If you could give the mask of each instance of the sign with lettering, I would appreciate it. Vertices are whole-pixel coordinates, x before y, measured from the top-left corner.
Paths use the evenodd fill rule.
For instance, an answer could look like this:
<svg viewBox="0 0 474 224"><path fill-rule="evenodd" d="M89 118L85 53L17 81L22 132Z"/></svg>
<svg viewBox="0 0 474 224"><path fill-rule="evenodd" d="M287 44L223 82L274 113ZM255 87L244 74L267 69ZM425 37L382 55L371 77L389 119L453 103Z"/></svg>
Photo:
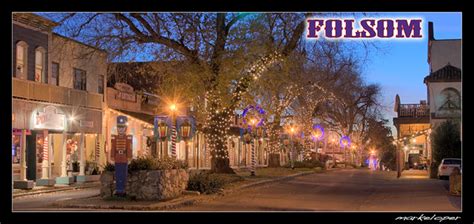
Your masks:
<svg viewBox="0 0 474 224"><path fill-rule="evenodd" d="M80 127L94 128L92 127L94 127L93 122L93 121L80 120Z"/></svg>
<svg viewBox="0 0 474 224"><path fill-rule="evenodd" d="M64 130L65 122L65 116L66 115L57 113L57 108L53 106L48 106L43 109L43 111L37 110L33 114L33 122L32 129L38 129L59 130Z"/></svg>
<svg viewBox="0 0 474 224"><path fill-rule="evenodd" d="M115 83L114 88L122 92L134 93L134 91L133 87L125 83Z"/></svg>
<svg viewBox="0 0 474 224"><path fill-rule="evenodd" d="M136 102L136 95L134 93L130 93L118 91L116 97L116 99L119 99L127 101Z"/></svg>
<svg viewBox="0 0 474 224"><path fill-rule="evenodd" d="M159 101L157 97L150 96L148 95L144 95L144 103L152 105L157 106L159 105Z"/></svg>

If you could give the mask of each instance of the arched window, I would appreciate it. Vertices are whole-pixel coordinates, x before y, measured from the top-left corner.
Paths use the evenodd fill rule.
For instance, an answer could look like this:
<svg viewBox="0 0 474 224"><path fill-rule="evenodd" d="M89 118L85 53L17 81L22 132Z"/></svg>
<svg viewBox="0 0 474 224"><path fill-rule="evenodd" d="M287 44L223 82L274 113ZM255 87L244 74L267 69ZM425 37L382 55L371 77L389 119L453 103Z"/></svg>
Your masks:
<svg viewBox="0 0 474 224"><path fill-rule="evenodd" d="M439 110L456 110L461 108L461 99L460 94L458 90L453 88L447 88L443 90L442 89L440 96L440 102L441 102Z"/></svg>
<svg viewBox="0 0 474 224"><path fill-rule="evenodd" d="M23 41L19 41L16 45L16 62L15 77L22 79L26 79L27 77L27 59L28 45L27 43Z"/></svg>
<svg viewBox="0 0 474 224"><path fill-rule="evenodd" d="M40 82L47 83L46 67L45 58L45 52L44 48L40 47L37 47L35 51L35 80L36 82Z"/></svg>

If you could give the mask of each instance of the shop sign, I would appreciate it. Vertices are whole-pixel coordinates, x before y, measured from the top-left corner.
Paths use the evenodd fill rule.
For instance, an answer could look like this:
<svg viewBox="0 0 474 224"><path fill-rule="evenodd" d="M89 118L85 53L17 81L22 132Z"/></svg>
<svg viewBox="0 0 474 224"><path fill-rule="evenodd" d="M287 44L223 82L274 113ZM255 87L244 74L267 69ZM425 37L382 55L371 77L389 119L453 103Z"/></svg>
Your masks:
<svg viewBox="0 0 474 224"><path fill-rule="evenodd" d="M126 92L118 91L116 97L116 99L119 99L127 101L136 102L136 95L134 93L130 93Z"/></svg>
<svg viewBox="0 0 474 224"><path fill-rule="evenodd" d="M116 83L114 86L114 88L122 92L134 93L134 91L133 87L125 83Z"/></svg>
<svg viewBox="0 0 474 224"><path fill-rule="evenodd" d="M33 129L41 129L60 130L64 130L64 126L65 116L66 115L57 113L57 111L56 107L52 106L46 106L43 111L37 110L37 111L33 113Z"/></svg>
<svg viewBox="0 0 474 224"><path fill-rule="evenodd" d="M93 121L80 120L80 127L94 128L92 127L94 127L93 122Z"/></svg>
<svg viewBox="0 0 474 224"><path fill-rule="evenodd" d="M21 135L22 133L22 129L13 129L13 135ZM27 135L31 135L31 130L27 129L26 128L25 134Z"/></svg>
<svg viewBox="0 0 474 224"><path fill-rule="evenodd" d="M158 98L151 96L145 96L146 98L146 103L151 105L158 106L159 104Z"/></svg>

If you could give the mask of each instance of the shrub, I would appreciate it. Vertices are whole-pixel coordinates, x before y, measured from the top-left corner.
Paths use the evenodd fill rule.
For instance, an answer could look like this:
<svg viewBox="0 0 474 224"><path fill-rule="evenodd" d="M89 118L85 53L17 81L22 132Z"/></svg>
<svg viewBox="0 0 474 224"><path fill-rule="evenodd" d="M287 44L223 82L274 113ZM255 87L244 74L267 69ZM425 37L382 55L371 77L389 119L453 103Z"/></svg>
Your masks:
<svg viewBox="0 0 474 224"><path fill-rule="evenodd" d="M128 168L129 171L148 170L155 170L157 166L156 165L156 161L154 161L154 159L150 157L140 157L136 159L134 159L132 160L129 165Z"/></svg>
<svg viewBox="0 0 474 224"><path fill-rule="evenodd" d="M104 171L109 171L113 172L115 171L115 167L114 164L112 164L108 162L104 167L103 166Z"/></svg>
<svg viewBox="0 0 474 224"><path fill-rule="evenodd" d="M431 139L433 160L431 164L431 168L430 175L433 178L437 176L437 170L440 163L443 158L461 158L461 150L460 131L460 127L458 122L453 120L447 120L439 125L434 131L431 135Z"/></svg>
<svg viewBox="0 0 474 224"><path fill-rule="evenodd" d="M129 171L148 170L159 170L180 169L186 169L188 168L185 162L171 158L168 157L160 159L149 157L140 157L136 159L134 159L129 163L128 169Z"/></svg>
<svg viewBox="0 0 474 224"><path fill-rule="evenodd" d="M318 160L306 160L302 161L294 161L294 168L314 168L319 167L324 168L324 164ZM283 167L290 168L291 168L291 162L290 162Z"/></svg>
<svg viewBox="0 0 474 224"><path fill-rule="evenodd" d="M188 183L188 190L199 191L199 192L209 194L217 192L218 190L222 188L226 185L231 183L243 180L243 178L237 175L233 174L212 174L208 172L200 172L190 176Z"/></svg>

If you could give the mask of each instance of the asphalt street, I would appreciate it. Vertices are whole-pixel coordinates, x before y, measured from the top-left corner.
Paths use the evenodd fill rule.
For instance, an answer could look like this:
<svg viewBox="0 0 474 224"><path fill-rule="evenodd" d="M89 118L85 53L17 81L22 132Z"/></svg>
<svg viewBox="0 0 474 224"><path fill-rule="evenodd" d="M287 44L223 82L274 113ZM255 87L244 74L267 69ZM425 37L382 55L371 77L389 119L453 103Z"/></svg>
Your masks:
<svg viewBox="0 0 474 224"><path fill-rule="evenodd" d="M297 177L287 180L238 191L193 205L180 208L175 211L415 211L420 212L461 211L461 197L448 196L448 181L444 180L428 179L425 174L404 172L403 178L397 180L395 172L372 171L365 169L340 169ZM14 211L44 210L66 210L59 208L55 208L50 204L65 200L93 197L99 194L99 188L89 188L20 197L13 200ZM65 209L69 210L90 210L88 209Z"/></svg>
<svg viewBox="0 0 474 224"><path fill-rule="evenodd" d="M28 196L21 197L13 199L13 211L34 210L58 210L58 208L53 208L51 205L52 203L61 201L62 200L68 200L72 199L85 198L95 196L100 194L100 188L85 188L87 189L82 189L63 191L51 193L47 193Z"/></svg>
<svg viewBox="0 0 474 224"><path fill-rule="evenodd" d="M318 174L312 174L268 185L233 193L212 201L199 204L193 206L180 208L181 211L460 211L461 207L460 197L448 196L447 181L431 179L416 175L406 175L401 179L396 179L396 172L387 172L356 169L347 169Z"/></svg>

